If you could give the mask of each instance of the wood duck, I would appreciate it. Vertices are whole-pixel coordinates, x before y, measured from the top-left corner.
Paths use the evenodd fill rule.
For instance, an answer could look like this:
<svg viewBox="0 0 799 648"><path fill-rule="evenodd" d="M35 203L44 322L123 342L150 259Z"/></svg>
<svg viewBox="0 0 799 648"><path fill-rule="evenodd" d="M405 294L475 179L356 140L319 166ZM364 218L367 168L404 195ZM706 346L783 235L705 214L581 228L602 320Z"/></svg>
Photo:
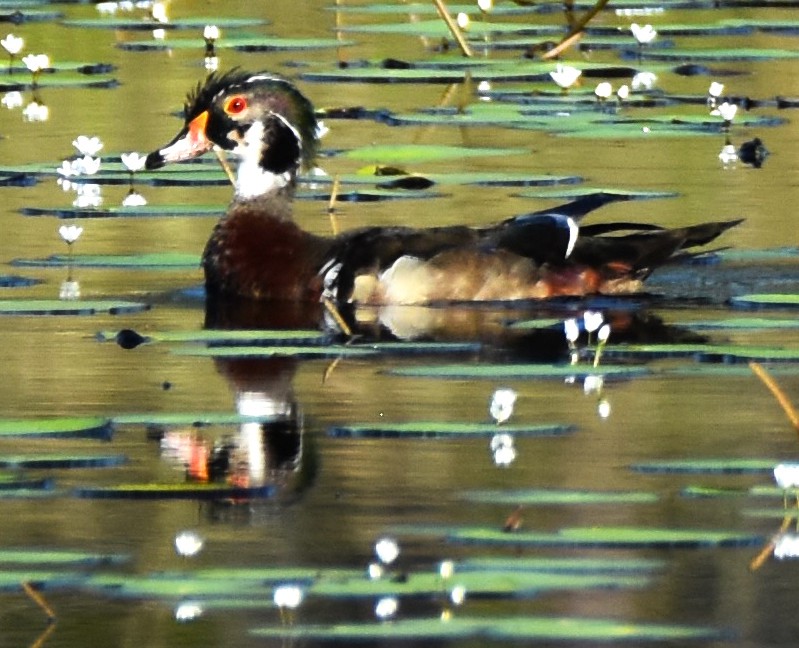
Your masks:
<svg viewBox="0 0 799 648"><path fill-rule="evenodd" d="M458 301L500 301L640 291L643 280L657 267L689 249L709 242L741 220L706 223L673 229L643 224L618 223L578 227L577 220L603 202L603 198L582 199L552 210L526 214L483 227L451 226L420 229L408 227L368 227L325 238L303 230L292 218L292 203L300 167L311 163L317 150L319 125L311 102L288 80L265 72L252 73L237 70L211 75L187 96L184 127L169 144L147 155L148 170L199 156L217 147L238 160L233 201L212 232L202 260L208 295L256 299L371 304L423 304Z"/></svg>

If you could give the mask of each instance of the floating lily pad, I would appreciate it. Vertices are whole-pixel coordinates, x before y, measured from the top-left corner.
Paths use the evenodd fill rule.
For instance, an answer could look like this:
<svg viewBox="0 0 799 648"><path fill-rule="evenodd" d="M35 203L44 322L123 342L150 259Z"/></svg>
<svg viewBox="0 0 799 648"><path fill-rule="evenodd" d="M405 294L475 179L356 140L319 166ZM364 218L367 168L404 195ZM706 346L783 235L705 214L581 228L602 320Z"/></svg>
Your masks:
<svg viewBox="0 0 799 648"><path fill-rule="evenodd" d="M232 599L255 596L266 598L270 592L264 585L254 581L243 579L225 579L195 578L191 574L168 573L151 576L136 576L128 575L122 576L98 574L87 577L84 587L121 598L181 600L202 600L221 597Z"/></svg>
<svg viewBox="0 0 799 648"><path fill-rule="evenodd" d="M186 17L164 23L145 18L137 19L133 18L129 19L109 17L63 20L62 24L69 27L88 28L97 28L117 30L152 30L156 29L177 30L197 30L201 32L206 25L215 25L224 30L246 28L266 24L266 20L254 18L230 18L218 16L220 17Z"/></svg>
<svg viewBox="0 0 799 648"><path fill-rule="evenodd" d="M637 558L624 558L556 557L552 556L540 557L524 557L515 555L507 558L495 557L469 558L455 563L455 573L474 570L511 571L533 571L563 573L630 572L647 572L662 569L666 563L658 560Z"/></svg>
<svg viewBox="0 0 799 648"><path fill-rule="evenodd" d="M33 586L38 590L51 590L59 588L79 588L87 577L79 572L31 570L0 570L0 591L7 592L23 591L23 583Z"/></svg>
<svg viewBox="0 0 799 648"><path fill-rule="evenodd" d="M206 426L233 425L256 421L268 421L283 417L279 415L255 416L246 416L231 412L196 412L192 413L170 412L153 412L151 413L132 413L115 415L111 420L115 426L131 426L136 425L151 426L202 427Z"/></svg>
<svg viewBox="0 0 799 648"><path fill-rule="evenodd" d="M328 429L328 435L339 437L417 438L447 438L490 437L498 433L509 434L515 436L550 436L567 434L573 431L574 427L567 424L543 424L526 426L508 425L498 426L494 424L430 422L412 422L410 423L388 423L336 426Z"/></svg>
<svg viewBox="0 0 799 648"><path fill-rule="evenodd" d="M349 150L342 153L341 156L350 159L359 160L367 162L389 164L403 164L487 156L504 156L528 153L525 149L490 148L416 144L398 145L390 145L372 145Z"/></svg>
<svg viewBox="0 0 799 648"><path fill-rule="evenodd" d="M750 546L760 544L763 538L759 535L734 531L726 531L640 527L589 527L565 528L556 533L515 532L509 533L501 530L475 527L456 530L447 534L448 541L484 544L496 544L510 546L550 546L573 547L622 548L692 548L722 546Z"/></svg>
<svg viewBox="0 0 799 648"><path fill-rule="evenodd" d="M13 288L28 287L42 283L42 281L38 279L28 277L24 277L16 275L0 275L0 288Z"/></svg>
<svg viewBox="0 0 799 648"><path fill-rule="evenodd" d="M470 595L501 597L537 594L544 592L564 590L625 587L639 587L648 583L647 575L631 574L594 573L582 574L525 571L511 572L504 570L493 572L489 570L458 572L452 579L452 585L462 585ZM371 579L363 574L356 577L319 578L308 589L308 593L314 596L341 598L351 598L389 596L435 596L446 587L437 571L424 573L411 573L402 579Z"/></svg>
<svg viewBox="0 0 799 648"><path fill-rule="evenodd" d="M695 498L711 498L732 497L744 495L748 494L748 489L729 487L724 488L708 486L687 486L680 490L680 495L684 497Z"/></svg>
<svg viewBox="0 0 799 648"><path fill-rule="evenodd" d="M354 42L330 38L290 38L278 36L227 36L215 42L215 50L219 51L229 49L247 52L285 51L326 49L350 46ZM118 43L118 47L125 50L136 51L146 51L184 49L189 49L201 52L205 50L205 39L183 39L132 41Z"/></svg>
<svg viewBox="0 0 799 648"><path fill-rule="evenodd" d="M771 473L776 465L781 461L777 459L727 458L711 458L707 459L686 459L657 461L633 464L630 468L636 472L653 473L673 473L682 474L689 473L693 474L698 473L748 474Z"/></svg>
<svg viewBox="0 0 799 648"><path fill-rule="evenodd" d="M578 187L567 187L555 189L539 190L529 190L521 192L517 195L527 198L574 199L598 194L618 196L622 200L644 200L670 198L677 197L679 193L670 191L631 190L616 188L606 188L586 186L582 185Z"/></svg>
<svg viewBox="0 0 799 648"><path fill-rule="evenodd" d="M644 49L640 54L640 58L659 61L754 61L783 60L799 58L799 51L788 49L778 49L738 47L726 49L664 49L660 50L652 49ZM639 56L639 50L629 52L628 56L635 59Z"/></svg>
<svg viewBox="0 0 799 648"><path fill-rule="evenodd" d="M93 88L106 89L113 88L119 85L118 81L113 77L81 75L67 72L56 74L43 74L39 77L36 87L40 89L55 88ZM0 75L0 92L20 91L33 89L31 74L21 74Z"/></svg>
<svg viewBox="0 0 799 648"><path fill-rule="evenodd" d="M32 438L58 438L62 437L83 438L97 438L110 439L112 434L111 424L108 419L93 417L67 418L31 419L0 419L0 439L21 437Z"/></svg>
<svg viewBox="0 0 799 648"><path fill-rule="evenodd" d="M89 565L93 566L119 564L128 562L129 556L118 554L106 554L81 551L48 549L24 548L26 549L0 549L0 564L58 565L60 566Z"/></svg>
<svg viewBox="0 0 799 648"><path fill-rule="evenodd" d="M631 378L649 374L647 367L620 365L601 365L595 368L588 365L553 365L531 364L485 364L467 365L443 364L441 365L399 367L387 371L394 375L413 377L464 379L550 379L555 378L560 379L569 378L582 379L590 375L597 375L609 378Z"/></svg>
<svg viewBox="0 0 799 648"><path fill-rule="evenodd" d="M775 347L766 347L702 344L667 344L637 345L610 345L605 348L604 354L608 357L626 358L657 357L693 357L701 361L743 362L753 360L768 362L792 362L799 361L799 349L787 349Z"/></svg>
<svg viewBox="0 0 799 648"><path fill-rule="evenodd" d="M9 491L33 491L50 490L52 487L52 481L48 479L43 479L23 477L19 476L16 471L8 472L0 471L0 492L3 496L7 495Z"/></svg>
<svg viewBox="0 0 799 648"><path fill-rule="evenodd" d="M779 520L794 519L799 518L799 508L781 508L750 508L744 509L740 512L745 516L748 517Z"/></svg>
<svg viewBox="0 0 799 648"><path fill-rule="evenodd" d="M15 24L20 24L34 22L49 22L59 20L63 14L56 11L42 10L23 8L16 8L10 12L6 10L0 11L0 22L7 22Z"/></svg>
<svg viewBox="0 0 799 648"><path fill-rule="evenodd" d="M12 300L0 300L0 315L93 315L98 313L121 314L126 314L144 311L149 308L149 304L133 302L106 300L77 300L73 301L38 299L14 299Z"/></svg>
<svg viewBox="0 0 799 648"><path fill-rule="evenodd" d="M370 356L379 353L376 349L363 346L332 345L324 346L298 346L287 345L283 346L231 346L203 347L196 348L186 347L175 348L171 351L178 355L225 358L247 358L284 356L307 357L351 357Z"/></svg>
<svg viewBox="0 0 799 648"><path fill-rule="evenodd" d="M799 307L799 294L749 294L733 297L730 300L733 306L749 308L767 308L771 307L784 308L792 308Z"/></svg>
<svg viewBox="0 0 799 648"><path fill-rule="evenodd" d="M721 634L717 629L675 625L641 624L624 621L573 617L537 617L516 615L512 617L466 617L457 615L450 619L403 619L390 622L343 623L331 625L300 625L257 628L251 631L253 635L263 638L280 638L284 641L299 639L338 641L376 641L465 640L469 639L527 641L616 641L620 642L665 640L678 641L718 638Z"/></svg>
<svg viewBox="0 0 799 648"><path fill-rule="evenodd" d="M62 469L85 468L102 468L119 466L127 463L127 457L123 455L79 455L60 453L43 453L41 454L19 455L6 455L0 456L0 467L19 469L19 468L38 469Z"/></svg>
<svg viewBox="0 0 799 648"><path fill-rule="evenodd" d="M19 210L21 214L28 216L52 216L63 219L112 218L143 217L180 217L197 216L202 217L209 216L218 217L224 213L226 209L224 205L206 206L182 205L146 205L134 207L114 206L94 208L58 207L45 208L33 207L24 207Z"/></svg>
<svg viewBox="0 0 799 648"><path fill-rule="evenodd" d="M240 499L267 498L272 496L275 491L275 486L271 484L253 487L235 487L217 484L197 483L183 483L179 484L169 483L162 484L152 483L143 483L139 484L126 484L104 487L83 487L76 490L75 495L80 498L103 499L175 500Z"/></svg>
<svg viewBox="0 0 799 648"><path fill-rule="evenodd" d="M679 322L679 326L683 326L694 330L699 329L721 329L744 330L779 330L784 329L799 328L799 319L783 319L751 317L733 318L714 320L695 320Z"/></svg>
<svg viewBox="0 0 799 648"><path fill-rule="evenodd" d="M337 31L344 33L388 34L419 37L442 38L450 38L451 34L446 24L440 19L423 20L389 23L385 22L353 25L346 25L337 27ZM521 22L517 23L507 22L503 23L483 21L473 21L465 35L469 39L475 39L506 34L526 34L530 35L559 37L565 34L564 28L557 26Z"/></svg>
<svg viewBox="0 0 799 648"><path fill-rule="evenodd" d="M142 336L142 343L167 342L203 343L218 346L263 345L275 346L281 344L323 344L327 338L320 331L300 329L294 330L231 330L202 329L202 330L164 331L148 331L146 336ZM102 331L97 333L98 340L106 342L119 342L120 334L135 333L129 329L121 331Z"/></svg>
<svg viewBox="0 0 799 648"><path fill-rule="evenodd" d="M603 491L552 489L525 489L523 490L497 490L469 491L463 494L462 498L468 501L478 503L521 505L568 505L609 504L613 505L626 504L653 503L658 501L659 497L653 493L637 491Z"/></svg>
<svg viewBox="0 0 799 648"><path fill-rule="evenodd" d="M124 255L86 255L76 254L71 256L65 255L53 255L49 257L38 259L14 259L11 264L18 267L67 267L106 268L159 269L183 269L187 268L196 269L200 268L200 256L195 254L172 252L164 252L162 253L148 253ZM66 306L71 302L60 302ZM85 302L75 302L79 305Z"/></svg>

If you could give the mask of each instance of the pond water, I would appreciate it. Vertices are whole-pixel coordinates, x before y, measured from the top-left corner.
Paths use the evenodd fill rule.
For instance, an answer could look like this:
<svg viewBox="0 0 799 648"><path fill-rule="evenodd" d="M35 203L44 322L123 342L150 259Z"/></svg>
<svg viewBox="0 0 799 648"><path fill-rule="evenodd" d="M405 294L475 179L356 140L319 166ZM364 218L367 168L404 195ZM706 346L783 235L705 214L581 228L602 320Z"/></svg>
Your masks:
<svg viewBox="0 0 799 648"><path fill-rule="evenodd" d="M374 144L425 144L522 149L507 154L409 163L419 173L499 172L582 177L582 186L677 193L677 197L616 202L591 215L589 222L642 221L677 227L704 220L747 219L720 239L729 249L707 263L676 265L654 273L642 298L502 307L405 309L357 314L365 331L389 341L388 323L399 338L468 343L465 347L342 355L231 359L201 355L204 344L163 339L176 332L199 333L206 325L201 272L195 264L215 220L212 216L107 217L72 219L21 215L24 208L71 209L76 192L62 190L51 175L30 186L3 186L2 274L38 279L34 286L2 288L1 300L58 300L67 280L78 281L81 299L147 303L146 311L87 315L2 315L0 417L24 420L85 416L113 421L113 439L2 437L0 451L12 478L50 479L50 490L0 492L0 646L241 646L314 645L324 641L291 634L309 624L372 622L381 588L366 596L325 594L297 576L257 579L258 570L307 567L332 589L344 580L325 571L351 569L364 575L381 536L396 538L401 552L385 592L452 559L456 573L434 590L400 597L397 615L368 640L380 644L411 619L481 620L490 627L518 621L516 638L483 631L436 641L456 645L527 643L566 645L596 642L597 632L554 640L527 630L531 618L605 619L629 628L631 645L647 644L632 625L670 625L711 631L693 643L711 646L794 646L799 630L794 611L799 564L771 556L769 541L793 523L783 521L781 492L755 497L751 488L774 486L770 466L799 457L799 438L774 398L743 361L703 362L695 356L602 356L600 369L622 364L648 370L647 375L609 376L599 390L583 385L595 353L587 347L572 374L535 378L535 366L570 363L561 321L597 309L612 326L611 344L710 341L761 358L751 347L792 349L793 361L765 364L794 403L799 403L796 309L771 307L755 312L733 308L729 299L749 293L799 293L795 207L799 198L796 110L777 108L774 97L799 97L799 69L794 58L703 61L714 73L688 76L673 73L674 63L652 63L664 94L703 98L711 81L724 81L731 96L766 100L765 106L739 112L727 137L737 146L758 136L771 152L762 168L719 161L726 134L660 137L564 137L544 130L446 124L390 126L371 119L331 119L320 164L330 176L351 174L365 163L333 153ZM2 167L42 162L53 170L73 153L72 140L83 133L103 139L101 156L160 147L177 131L184 94L204 76L202 46L153 51L123 49L122 44L151 39L151 33L65 25L62 20L97 19L93 4L37 5L62 17L7 26L26 39L26 52L45 51L57 62L111 63L118 87L23 89L23 108L0 108ZM335 71L342 61L460 59L432 51L437 38L347 32L348 46L297 51L244 52L221 47L234 33L330 40L336 26L399 22L403 16L336 12L325 2L215 0L199 3L173 0L169 17L259 18L269 23L222 31L219 68L269 69L293 77L318 107L362 107L407 115L436 106L476 105L473 84L327 82L310 80L307 71ZM371 224L481 224L568 201L522 194L556 188L441 184L436 198L338 203L336 217L342 229ZM359 425L388 427L409 422L491 424L488 405L496 388L516 390L515 410L505 426L557 425L558 434L518 435L511 464L497 465L490 446L493 435L407 438L335 435L333 429ZM82 491L125 484L185 484L187 472L203 473L205 452L229 439L238 443L228 481L274 487L271 498L109 499L77 496ZM506 579L533 571L533 558L561 570L565 560L608 559L601 587L571 584L482 587L472 573L463 605L449 603L448 592L480 559L501 560ZM795 8L738 7L675 9L666 1L660 11L636 18L606 9L591 26L714 24L724 20L795 21ZM795 52L796 30L665 36L676 48L756 48ZM231 195L228 185L157 186L144 182L135 186L151 205L224 206ZM701 533L696 540L562 540L571 529L729 532L732 547ZM185 261L179 268L81 267L85 255L140 255L157 251ZM297 219L311 232L330 233L325 181L296 206ZM125 458L125 464L98 468L24 468L12 458L53 456ZM85 552L126 557L121 563L54 565L43 557L9 558L18 549ZM75 267L22 266L14 262L67 254L57 228L74 222L85 229L74 246ZM235 329L278 322L315 327L283 306L228 322ZM624 107L628 116L707 116L705 103L688 101L655 108ZM298 611L281 614L272 603L275 584L300 582L308 591ZM727 470L649 471L634 467L666 461L719 459ZM191 421L236 414L276 415L281 423L191 425ZM193 559L177 556L173 540L184 530L200 534L205 546ZM564 62L621 64L617 49L585 54L569 49ZM101 339L127 328L155 341L130 350ZM563 25L558 10L496 19L501 22ZM102 208L119 206L130 188L125 182L102 185ZM53 625L21 587L22 580L34 583L56 614ZM458 532L500 532L510 516L515 529L490 541L457 539ZM21 110L35 98L50 108L47 121L26 121ZM519 60L519 50L477 49L478 58ZM509 81L492 83L492 89L554 88L554 84ZM205 610L191 621L176 619L176 610L190 600ZM542 329L508 328L509 321L555 319ZM739 328L722 327L744 316L768 321ZM592 563L579 561L568 573L592 574ZM199 576L229 589L196 589ZM749 117L776 118L780 123L746 126ZM758 460L756 470L732 470L742 460ZM185 425L168 424L164 416L186 414ZM166 42L200 36L176 30ZM278 631L273 637L252 634L260 627ZM647 60L622 62L643 70Z"/></svg>

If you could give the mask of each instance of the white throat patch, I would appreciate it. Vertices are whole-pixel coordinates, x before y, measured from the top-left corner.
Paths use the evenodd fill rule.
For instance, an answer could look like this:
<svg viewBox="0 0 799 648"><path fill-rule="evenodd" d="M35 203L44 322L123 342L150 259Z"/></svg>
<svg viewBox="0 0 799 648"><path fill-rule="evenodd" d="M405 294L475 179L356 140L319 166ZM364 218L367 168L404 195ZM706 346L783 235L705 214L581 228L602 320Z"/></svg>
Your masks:
<svg viewBox="0 0 799 648"><path fill-rule="evenodd" d="M239 140L236 147L230 152L240 159L236 177L235 194L237 198L246 199L254 198L272 193L285 187L290 183L292 176L291 172L276 174L263 168L260 163L263 151L265 128L264 123L260 121L255 121ZM276 113L271 113L291 129L301 144L300 133L284 118Z"/></svg>

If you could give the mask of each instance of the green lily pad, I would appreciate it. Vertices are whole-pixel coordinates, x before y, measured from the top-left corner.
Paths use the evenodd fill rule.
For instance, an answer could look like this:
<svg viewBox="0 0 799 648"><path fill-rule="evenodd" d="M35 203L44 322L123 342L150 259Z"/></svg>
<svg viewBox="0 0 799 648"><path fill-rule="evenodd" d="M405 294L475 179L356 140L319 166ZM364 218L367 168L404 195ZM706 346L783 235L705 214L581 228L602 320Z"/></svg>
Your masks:
<svg viewBox="0 0 799 648"><path fill-rule="evenodd" d="M597 194L607 194L617 196L625 200L644 200L670 198L678 197L679 193L671 191L637 190L631 190L616 188L606 188L581 185L573 188L569 187L541 190L527 190L519 193L519 197L543 199L573 199L590 196Z"/></svg>
<svg viewBox="0 0 799 648"><path fill-rule="evenodd" d="M662 569L665 565L664 561L638 558L593 558L587 557L567 558L550 556L542 557L524 557L515 555L511 557L489 557L469 558L455 563L455 573L458 574L462 571L481 570L487 569L494 571L532 571L561 573L630 572L649 572Z"/></svg>
<svg viewBox="0 0 799 648"><path fill-rule="evenodd" d="M22 477L15 471L5 472L7 471L0 471L0 494L5 497L9 492L28 491L36 491L51 490L53 485L52 480L35 478Z"/></svg>
<svg viewBox="0 0 799 648"><path fill-rule="evenodd" d="M747 517L766 519L782 520L789 519L795 519L799 518L799 508L749 508L741 510L741 514Z"/></svg>
<svg viewBox="0 0 799 648"><path fill-rule="evenodd" d="M32 438L58 438L62 437L83 438L97 438L110 439L112 434L111 424L108 419L93 417L66 417L64 418L32 419L0 419L0 439L21 437Z"/></svg>
<svg viewBox="0 0 799 648"><path fill-rule="evenodd" d="M680 495L684 497L695 498L709 498L732 497L744 495L748 494L748 489L730 487L726 488L703 486L688 486L680 490Z"/></svg>
<svg viewBox="0 0 799 648"><path fill-rule="evenodd" d="M653 473L670 473L683 474L688 473L693 474L698 473L749 474L768 473L772 472L774 467L780 463L779 459L743 458L709 458L707 459L685 459L656 461L633 464L630 468L636 472Z"/></svg>
<svg viewBox="0 0 799 648"><path fill-rule="evenodd" d="M104 76L91 76L69 73L62 73L58 74L43 74L38 78L36 87L40 89L55 88L85 88L108 89L117 87L119 83L116 78ZM30 90L34 88L31 75L21 73L17 74L13 74L0 76L0 92Z"/></svg>
<svg viewBox="0 0 799 648"><path fill-rule="evenodd" d="M447 540L453 542L513 546L534 546L612 548L688 548L734 546L751 546L760 544L763 538L759 535L734 531L726 531L640 527L589 527L565 528L556 533L517 532L509 533L502 530L476 527L466 527L447 533Z"/></svg>
<svg viewBox="0 0 799 648"><path fill-rule="evenodd" d="M442 38L450 38L451 34L445 23L439 19L424 20L389 23L385 22L353 25L346 25L337 27L337 31L345 33L386 34L401 35L417 37ZM505 34L522 34L558 37L564 35L564 29L558 26L527 23L505 23L482 21L472 21L468 30L464 35L469 39L474 39Z"/></svg>
<svg viewBox="0 0 799 648"><path fill-rule="evenodd" d="M127 314L148 310L150 305L143 303L107 300L77 300L73 301L63 300L33 299L11 299L7 300L0 300L0 315L93 315L98 313L121 314Z"/></svg>
<svg viewBox="0 0 799 648"><path fill-rule="evenodd" d="M478 503L520 505L576 505L609 504L613 505L626 504L655 503L660 499L655 493L636 491L599 491L555 489L524 489L522 490L493 490L469 491L463 494L462 498L471 502Z"/></svg>
<svg viewBox="0 0 799 648"><path fill-rule="evenodd" d="M253 487L234 487L225 485L204 483L134 483L103 487L83 487L76 489L75 495L80 498L103 499L171 500L246 499L271 497L275 492L275 486L271 484Z"/></svg>
<svg viewBox="0 0 799 648"><path fill-rule="evenodd" d="M149 576L116 575L96 574L88 577L83 585L90 590L123 598L181 600L225 597L231 599L246 597L259 596L264 600L270 593L269 589L261 583L240 579L233 580L229 579L196 578L187 573L168 573Z"/></svg>
<svg viewBox="0 0 799 648"><path fill-rule="evenodd" d="M716 329L747 330L775 330L799 328L799 319L784 319L749 317L744 318L736 318L681 321L678 325L693 329Z"/></svg>
<svg viewBox="0 0 799 648"><path fill-rule="evenodd" d="M49 257L38 259L14 259L11 264L18 267L67 267L104 268L159 269L200 269L200 256L195 254L172 252L166 252L160 253L149 253L122 255L88 255L76 254L71 256L65 255L53 255Z"/></svg>
<svg viewBox="0 0 799 648"><path fill-rule="evenodd" d="M18 469L22 468L35 469L65 469L102 468L120 466L128 462L126 455L80 455L61 453L40 453L42 454L18 455L6 455L0 456L0 467Z"/></svg>
<svg viewBox="0 0 799 648"><path fill-rule="evenodd" d="M526 426L508 425L498 426L494 424L432 422L382 423L376 424L364 424L330 427L327 434L337 437L415 438L444 438L489 437L499 433L508 434L515 436L550 436L567 434L573 431L574 427L567 424L543 424Z"/></svg>
<svg viewBox="0 0 799 648"><path fill-rule="evenodd" d="M172 343L193 343L208 344L216 346L263 345L273 346L281 344L323 344L327 337L318 330L303 329L287 330L280 329L274 330L229 330L203 329L201 330L162 331L148 331L143 338L143 343L165 342ZM118 342L120 335L124 332L136 333L127 329L123 331L102 331L97 333L97 340L105 342Z"/></svg>
<svg viewBox="0 0 799 648"><path fill-rule="evenodd" d="M114 206L94 208L56 207L47 208L31 207L23 207L18 211L22 214L28 216L52 216L62 219L115 218L140 217L185 217L194 216L203 217L207 216L218 217L225 213L226 207L222 205L205 206L183 205L145 205L136 207Z"/></svg>
<svg viewBox="0 0 799 648"><path fill-rule="evenodd" d="M328 11L345 14L386 15L436 15L437 11L433 3L418 2L388 3L379 3L349 6L345 5L325 7ZM518 5L512 4L496 4L491 10L491 16L497 16L522 15L539 12L536 6L530 5ZM475 4L457 3L447 3L447 8L452 16L462 12L478 14Z"/></svg>
<svg viewBox="0 0 799 648"><path fill-rule="evenodd" d="M750 294L737 296L731 298L731 304L738 307L753 308L767 308L771 307L784 308L793 308L799 306L799 294L778 294Z"/></svg>
<svg viewBox="0 0 799 648"><path fill-rule="evenodd" d="M49 22L57 20L61 18L63 14L55 11L31 9L19 7L15 7L14 11L10 12L5 11L0 11L0 22L8 22L16 24L35 22Z"/></svg>
<svg viewBox="0 0 799 648"><path fill-rule="evenodd" d="M560 379L573 377L578 380L590 375L597 375L609 378L631 378L646 375L651 371L645 367L622 365L601 365L595 368L588 365L553 365L531 364L483 364L469 365L444 364L440 365L400 367L386 371L395 376L460 379Z"/></svg>
<svg viewBox="0 0 799 648"><path fill-rule="evenodd" d="M215 43L215 51L231 49L246 52L286 51L327 49L351 46L354 42L330 38L291 38L279 36L226 36ZM205 48L205 40L201 38L189 39L149 40L120 42L117 46L123 50L136 51L149 51L183 49L195 50L201 53Z"/></svg>
<svg viewBox="0 0 799 648"><path fill-rule="evenodd" d="M415 144L401 145L390 145L372 145L349 150L342 153L341 157L373 163L392 164L403 164L466 158L473 157L518 155L528 153L526 149L517 149L455 146Z"/></svg>
<svg viewBox="0 0 799 648"><path fill-rule="evenodd" d="M285 356L306 357L363 357L375 355L379 352L373 348L362 346L330 345L324 346L298 346L286 345L284 346L231 346L203 347L194 348L190 347L183 347L172 349L172 353L177 355L224 358L247 358Z"/></svg>
<svg viewBox="0 0 799 648"><path fill-rule="evenodd" d="M461 585L469 594L483 597L490 596L497 597L533 595L552 591L623 587L638 587L648 584L649 580L646 575L636 574L591 573L583 574L522 571L517 572L480 570L481 571L458 572L451 580L451 585ZM371 579L363 574L353 578L319 578L308 589L309 595L337 598L350 598L390 596L435 596L447 587L438 572L411 573L402 579Z"/></svg>
<svg viewBox="0 0 799 648"><path fill-rule="evenodd" d="M257 421L266 422L283 417L277 416L246 416L231 412L190 412L186 413L176 412L152 412L148 413L137 413L119 414L112 417L111 421L116 426L162 426L187 427L228 426Z"/></svg>
<svg viewBox="0 0 799 648"><path fill-rule="evenodd" d="M512 618L500 617L472 617L456 616L450 619L402 619L386 623L377 622L347 623L328 625L300 625L257 628L250 633L260 638L280 638L284 641L299 639L339 641L380 641L468 640L563 641L643 641L666 640L677 641L718 638L721 633L717 629L675 625L642 624L615 620L572 617L538 617L516 615Z"/></svg>
<svg viewBox="0 0 799 648"><path fill-rule="evenodd" d="M38 570L5 570L0 570L0 591L7 592L14 592L23 591L23 583L33 586L38 590L52 590L60 588L74 589L80 587L85 580L86 576L79 572L52 571Z"/></svg>
<svg viewBox="0 0 799 648"><path fill-rule="evenodd" d="M144 30L148 31L156 29L177 30L197 30L201 32L206 25L215 25L224 30L246 28L266 24L266 20L253 18L232 18L217 16L219 17L186 17L164 23L145 18L137 19L130 19L109 17L63 20L62 24L69 27L88 28L97 28L117 30Z"/></svg>
<svg viewBox="0 0 799 648"><path fill-rule="evenodd" d="M785 60L799 58L799 52L793 49L788 49L739 47L726 49L721 48L715 49L644 49L641 54L641 58L658 61L754 61ZM638 57L638 51L630 52L631 57Z"/></svg>
<svg viewBox="0 0 799 648"><path fill-rule="evenodd" d="M120 554L107 554L68 550L46 549L25 548L23 549L0 549L0 564L54 565L64 566L85 565L95 566L100 565L114 565L129 562L130 556Z"/></svg>
<svg viewBox="0 0 799 648"><path fill-rule="evenodd" d="M774 347L766 347L702 344L689 344L637 345L609 345L605 347L604 354L608 357L624 358L659 357L694 357L702 361L745 362L751 360L770 362L792 362L799 361L799 349L789 349Z"/></svg>

